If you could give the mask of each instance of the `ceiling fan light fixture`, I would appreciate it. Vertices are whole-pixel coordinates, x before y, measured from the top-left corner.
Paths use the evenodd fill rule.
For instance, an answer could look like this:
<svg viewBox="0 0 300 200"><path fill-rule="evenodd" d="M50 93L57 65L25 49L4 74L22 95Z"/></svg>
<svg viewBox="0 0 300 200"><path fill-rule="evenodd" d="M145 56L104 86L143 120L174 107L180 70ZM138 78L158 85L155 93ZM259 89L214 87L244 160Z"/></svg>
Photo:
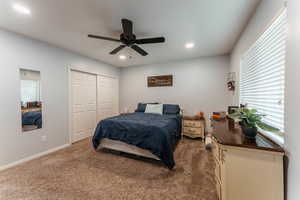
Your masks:
<svg viewBox="0 0 300 200"><path fill-rule="evenodd" d="M28 8L20 4L15 3L15 4L12 5L13 9L17 12L25 15L31 15L31 10Z"/></svg>
<svg viewBox="0 0 300 200"><path fill-rule="evenodd" d="M119 58L121 60L126 60L128 58L124 55L120 55Z"/></svg>
<svg viewBox="0 0 300 200"><path fill-rule="evenodd" d="M193 43L189 42L185 44L185 48L188 49L190 49L194 47L196 45Z"/></svg>

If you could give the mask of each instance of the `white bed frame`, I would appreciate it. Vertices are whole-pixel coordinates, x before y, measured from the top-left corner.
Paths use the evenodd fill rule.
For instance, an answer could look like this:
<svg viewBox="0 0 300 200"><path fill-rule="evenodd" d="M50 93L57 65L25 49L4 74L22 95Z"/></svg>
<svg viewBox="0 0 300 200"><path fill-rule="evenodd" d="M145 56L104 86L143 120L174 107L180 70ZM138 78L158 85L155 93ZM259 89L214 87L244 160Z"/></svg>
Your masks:
<svg viewBox="0 0 300 200"><path fill-rule="evenodd" d="M103 148L127 153L136 155L157 160L162 160L153 154L148 150L143 149L133 145L131 145L121 141L109 139L107 138L103 138L100 143L99 148ZM181 109L179 114L183 116L183 110ZM181 135L182 137L182 132Z"/></svg>

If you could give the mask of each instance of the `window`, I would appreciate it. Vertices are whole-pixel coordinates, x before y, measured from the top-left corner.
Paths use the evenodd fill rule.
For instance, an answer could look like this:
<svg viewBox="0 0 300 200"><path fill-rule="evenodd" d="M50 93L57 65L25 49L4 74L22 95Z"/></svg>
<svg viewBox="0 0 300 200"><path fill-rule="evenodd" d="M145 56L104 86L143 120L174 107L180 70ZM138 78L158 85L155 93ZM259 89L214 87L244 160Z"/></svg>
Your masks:
<svg viewBox="0 0 300 200"><path fill-rule="evenodd" d="M284 131L284 105L285 63L287 24L287 13L285 9L273 22L261 36L244 55L241 61L240 88L240 104L246 104L250 108L256 109L261 113L266 115L264 122L281 130L282 134Z"/></svg>
<svg viewBox="0 0 300 200"><path fill-rule="evenodd" d="M25 103L28 102L36 101L40 101L39 96L40 98L40 92L39 81L33 80L21 80L21 101Z"/></svg>

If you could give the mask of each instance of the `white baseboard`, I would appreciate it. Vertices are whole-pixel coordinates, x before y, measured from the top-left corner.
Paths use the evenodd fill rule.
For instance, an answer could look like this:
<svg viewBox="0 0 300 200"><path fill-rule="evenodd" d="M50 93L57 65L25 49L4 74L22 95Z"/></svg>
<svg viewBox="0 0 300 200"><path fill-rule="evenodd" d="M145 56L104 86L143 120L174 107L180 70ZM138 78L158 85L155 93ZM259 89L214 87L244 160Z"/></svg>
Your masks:
<svg viewBox="0 0 300 200"><path fill-rule="evenodd" d="M40 153L36 154L32 156L27 157L22 159L6 165L2 166L0 166L0 171L5 170L12 167L19 165L24 163L38 158L46 155L57 151L65 148L71 145L72 144L64 144L64 145L57 147L54 148Z"/></svg>

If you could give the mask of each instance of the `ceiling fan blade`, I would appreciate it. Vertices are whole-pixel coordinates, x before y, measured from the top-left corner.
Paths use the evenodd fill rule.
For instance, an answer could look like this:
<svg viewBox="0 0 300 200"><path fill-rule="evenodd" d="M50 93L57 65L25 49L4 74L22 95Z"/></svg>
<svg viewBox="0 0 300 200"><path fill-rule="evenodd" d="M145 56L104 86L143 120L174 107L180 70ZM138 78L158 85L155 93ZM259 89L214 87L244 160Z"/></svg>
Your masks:
<svg viewBox="0 0 300 200"><path fill-rule="evenodd" d="M122 19L122 24L124 35L124 36L128 38L132 38L133 34L133 25L132 21L131 21L127 19Z"/></svg>
<svg viewBox="0 0 300 200"><path fill-rule="evenodd" d="M110 41L121 42L119 41L121 40L117 39L106 37L94 35L88 35L88 37L98 39L106 40Z"/></svg>
<svg viewBox="0 0 300 200"><path fill-rule="evenodd" d="M136 44L141 44L156 43L161 43L165 42L165 38L163 37L158 37L156 38L152 38L138 39L136 40Z"/></svg>
<svg viewBox="0 0 300 200"><path fill-rule="evenodd" d="M127 46L125 45L121 45L109 53L111 54L112 55L113 55L117 53L125 47Z"/></svg>
<svg viewBox="0 0 300 200"><path fill-rule="evenodd" d="M148 53L138 46L136 45L132 45L131 48L133 49L143 56L149 55L148 54Z"/></svg>

